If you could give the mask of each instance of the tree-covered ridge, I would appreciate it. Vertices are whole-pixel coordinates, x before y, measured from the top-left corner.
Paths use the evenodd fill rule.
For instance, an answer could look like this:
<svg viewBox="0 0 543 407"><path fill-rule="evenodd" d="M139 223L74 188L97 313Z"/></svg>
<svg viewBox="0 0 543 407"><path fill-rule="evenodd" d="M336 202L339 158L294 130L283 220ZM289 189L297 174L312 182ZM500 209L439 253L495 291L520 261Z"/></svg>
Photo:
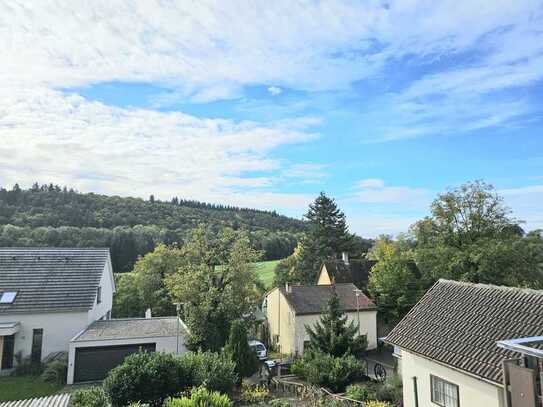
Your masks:
<svg viewBox="0 0 543 407"><path fill-rule="evenodd" d="M305 223L299 220L280 215L275 212L206 203L174 197L170 202L159 201L152 196L146 201L140 198L109 196L92 193L83 193L53 184L43 185L34 184L30 189L25 190L16 185L11 189L0 188L0 224L8 224L33 227L46 226L54 227L67 226L105 228L109 229L118 226L155 225L172 230L179 229L192 229L202 222L218 227L246 228L251 231L262 229L276 231L302 232Z"/></svg>
<svg viewBox="0 0 543 407"><path fill-rule="evenodd" d="M53 185L35 186L25 191L16 185L10 191L0 187L0 246L21 247L39 246L58 247L110 247L114 272L129 272L138 258L152 251L159 244L182 244L188 237L193 229L201 224L214 233L218 233L225 228L247 230L252 247L263 252L263 260L283 259L292 253L305 226L304 222L271 212L249 209L243 209L175 199L170 202L161 202L153 198L148 201L136 198L112 197L90 193L85 194Z"/></svg>

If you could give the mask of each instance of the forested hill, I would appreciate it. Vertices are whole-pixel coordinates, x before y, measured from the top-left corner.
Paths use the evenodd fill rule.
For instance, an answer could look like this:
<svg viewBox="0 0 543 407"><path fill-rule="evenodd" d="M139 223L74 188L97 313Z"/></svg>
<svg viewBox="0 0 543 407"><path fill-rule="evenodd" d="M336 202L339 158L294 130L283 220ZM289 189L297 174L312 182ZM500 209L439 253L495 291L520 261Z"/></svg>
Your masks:
<svg viewBox="0 0 543 407"><path fill-rule="evenodd" d="M265 251L266 259L282 258L291 253L298 235L305 228L302 221L277 214L273 212L217 205L174 198L168 202L158 201L151 196L149 200L102 195L91 193L82 193L55 185L35 185L27 191L16 186L10 189L0 188L0 246L106 246L112 249L116 271L128 271L137 257L148 252L158 243L182 242L193 227L202 222L217 230L223 227L242 228L251 232L251 237L256 247Z"/></svg>

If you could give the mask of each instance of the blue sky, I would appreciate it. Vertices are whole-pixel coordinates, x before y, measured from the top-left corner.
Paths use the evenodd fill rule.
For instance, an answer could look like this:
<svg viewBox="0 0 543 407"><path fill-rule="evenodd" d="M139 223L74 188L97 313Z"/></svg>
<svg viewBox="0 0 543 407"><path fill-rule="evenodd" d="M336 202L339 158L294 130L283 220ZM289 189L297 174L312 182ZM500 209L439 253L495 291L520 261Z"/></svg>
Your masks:
<svg viewBox="0 0 543 407"><path fill-rule="evenodd" d="M438 193L471 180L482 179L495 185L517 217L526 220L526 229L543 228L543 29L543 3L539 1L334 1L224 3L220 2L147 1L134 8L129 2L0 2L0 42L5 56L0 72L0 184L54 182L100 193L168 199L173 196L268 209L299 217L321 190L336 198L348 216L351 229L364 236L400 233L428 213L429 204Z"/></svg>

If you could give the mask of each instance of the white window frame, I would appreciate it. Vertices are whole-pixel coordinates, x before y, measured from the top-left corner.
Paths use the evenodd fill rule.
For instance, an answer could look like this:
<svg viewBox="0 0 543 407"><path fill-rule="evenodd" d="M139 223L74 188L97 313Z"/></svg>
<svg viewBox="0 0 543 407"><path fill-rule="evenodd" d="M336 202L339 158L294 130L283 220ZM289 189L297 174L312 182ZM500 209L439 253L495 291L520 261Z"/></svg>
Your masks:
<svg viewBox="0 0 543 407"><path fill-rule="evenodd" d="M459 386L446 380L434 375L430 375L430 381L431 401L435 404L442 407L460 407L459 390Z"/></svg>

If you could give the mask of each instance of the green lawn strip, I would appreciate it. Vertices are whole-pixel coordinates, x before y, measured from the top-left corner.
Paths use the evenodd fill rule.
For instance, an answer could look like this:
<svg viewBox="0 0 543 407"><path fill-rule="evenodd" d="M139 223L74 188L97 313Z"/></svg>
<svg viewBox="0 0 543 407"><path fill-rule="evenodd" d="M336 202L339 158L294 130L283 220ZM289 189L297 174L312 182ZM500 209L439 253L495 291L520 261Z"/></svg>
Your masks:
<svg viewBox="0 0 543 407"><path fill-rule="evenodd" d="M46 396L58 393L61 388L55 385L43 382L39 376L8 376L6 377L0 377L0 401L6 401L24 399Z"/></svg>
<svg viewBox="0 0 543 407"><path fill-rule="evenodd" d="M271 287L273 280L274 276L274 272L276 265L282 260L272 260L270 261L265 261L254 263L256 273L260 281L262 281L267 289ZM222 266L216 266L215 271L220 272Z"/></svg>
<svg viewBox="0 0 543 407"><path fill-rule="evenodd" d="M274 276L274 272L276 265L282 260L273 260L271 261L266 261L255 263L256 271L258 277L264 284L266 288L270 288L272 284Z"/></svg>

